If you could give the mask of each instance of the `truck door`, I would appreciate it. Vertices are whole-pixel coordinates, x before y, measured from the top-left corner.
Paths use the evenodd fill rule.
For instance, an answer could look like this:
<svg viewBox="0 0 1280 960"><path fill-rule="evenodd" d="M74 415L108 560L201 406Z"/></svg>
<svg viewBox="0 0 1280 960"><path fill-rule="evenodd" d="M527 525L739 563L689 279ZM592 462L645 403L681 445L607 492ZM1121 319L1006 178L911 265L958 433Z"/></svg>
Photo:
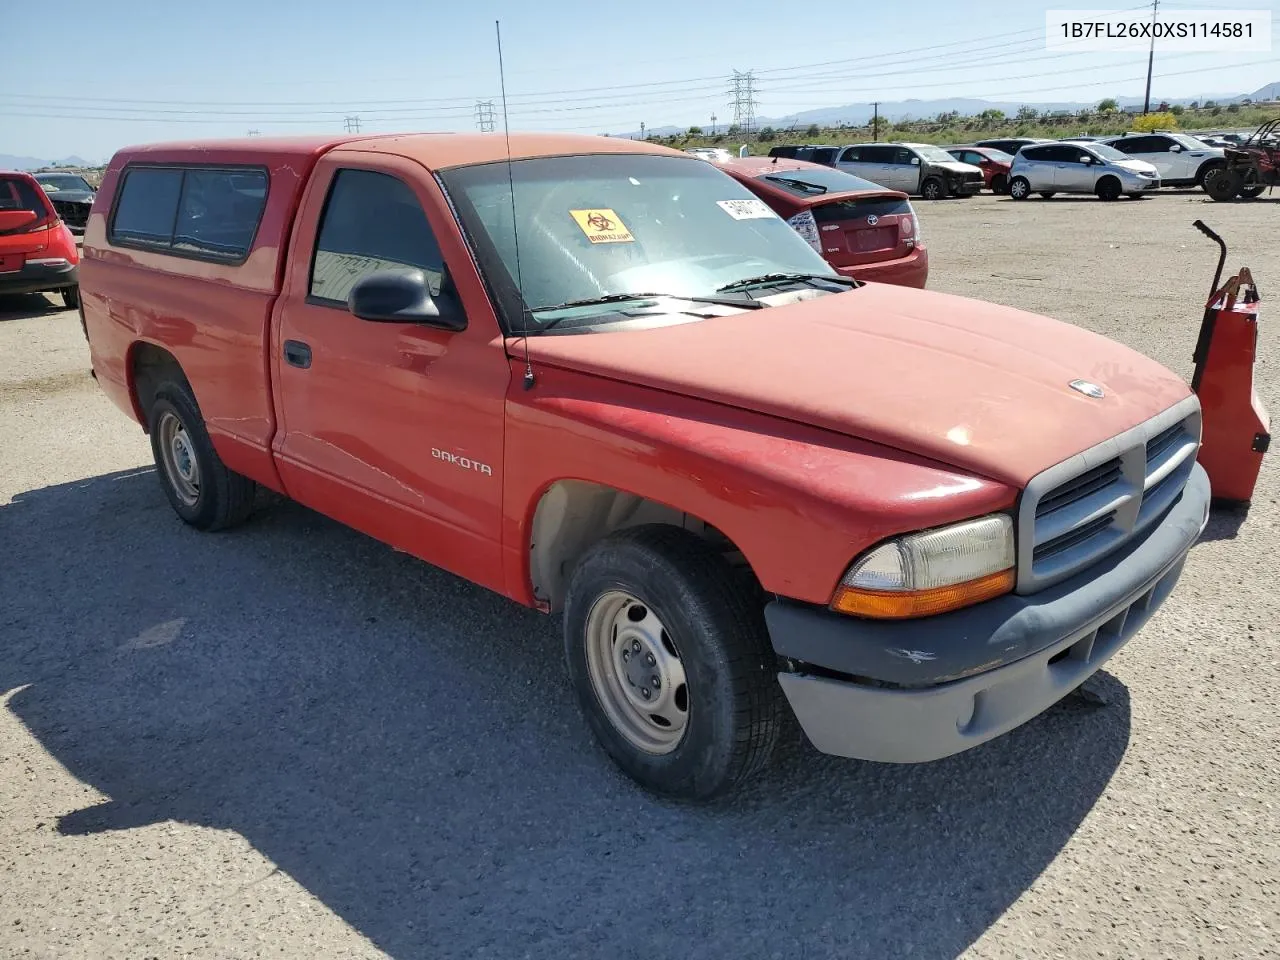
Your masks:
<svg viewBox="0 0 1280 960"><path fill-rule="evenodd" d="M504 400L511 374L494 317L467 315L468 328L457 332L423 324L364 321L347 312L346 297L356 281L376 271L422 268L434 298L458 302L450 261L466 259L455 227L435 183L421 166L400 157L337 151L318 164L299 211L285 286L273 319L271 359L278 428L273 444L285 489L294 499L431 563L498 590L502 584L499 556ZM442 255L440 236L450 232L454 257Z"/></svg>

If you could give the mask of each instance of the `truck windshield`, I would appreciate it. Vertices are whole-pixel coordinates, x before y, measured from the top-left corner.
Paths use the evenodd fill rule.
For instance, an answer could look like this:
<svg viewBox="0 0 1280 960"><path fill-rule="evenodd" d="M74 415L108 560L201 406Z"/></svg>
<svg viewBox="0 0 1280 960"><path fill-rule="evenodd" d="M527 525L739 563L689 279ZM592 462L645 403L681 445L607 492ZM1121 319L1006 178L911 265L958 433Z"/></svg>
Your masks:
<svg viewBox="0 0 1280 960"><path fill-rule="evenodd" d="M843 290L821 278L843 279L783 220L744 187L715 166L691 157L608 154L538 158L466 166L440 173L514 331L529 323L530 332L564 322L565 305L576 311L573 326L616 319L629 294L644 295L647 310L681 310L681 298L702 298L705 304L739 300L747 307L754 296L779 293L777 276L786 275L802 286L810 276L822 293ZM758 290L745 281L769 277L771 285ZM674 299L652 299L656 293Z"/></svg>

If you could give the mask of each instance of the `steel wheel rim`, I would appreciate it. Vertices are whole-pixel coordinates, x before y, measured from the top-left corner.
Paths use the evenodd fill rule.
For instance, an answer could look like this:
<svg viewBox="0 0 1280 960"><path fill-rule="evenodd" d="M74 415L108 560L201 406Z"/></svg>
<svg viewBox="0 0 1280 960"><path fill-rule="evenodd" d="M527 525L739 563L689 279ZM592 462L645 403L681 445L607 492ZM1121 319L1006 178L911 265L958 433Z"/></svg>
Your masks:
<svg viewBox="0 0 1280 960"><path fill-rule="evenodd" d="M200 494L200 475L198 462L189 434L179 418L167 410L162 415L157 426L158 442L163 466L168 480L178 498L187 506L195 506Z"/></svg>
<svg viewBox="0 0 1280 960"><path fill-rule="evenodd" d="M1016 181L1011 184L1010 191L1011 195L1016 198L1020 198L1024 196L1029 192L1029 188L1020 181Z"/></svg>
<svg viewBox="0 0 1280 960"><path fill-rule="evenodd" d="M677 647L654 610L637 598L622 591L609 591L594 601L586 622L586 656L589 678L597 700L613 727L635 748L654 755L667 755L680 745L687 729L690 706L685 672Z"/></svg>

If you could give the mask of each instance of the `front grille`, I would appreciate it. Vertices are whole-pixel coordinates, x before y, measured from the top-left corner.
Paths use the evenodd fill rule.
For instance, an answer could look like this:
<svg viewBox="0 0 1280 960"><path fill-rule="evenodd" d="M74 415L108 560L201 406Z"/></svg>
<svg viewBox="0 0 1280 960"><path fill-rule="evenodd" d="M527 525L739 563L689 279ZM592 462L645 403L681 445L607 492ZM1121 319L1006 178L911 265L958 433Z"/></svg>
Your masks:
<svg viewBox="0 0 1280 960"><path fill-rule="evenodd" d="M82 202L53 200L52 203L57 214L68 226L77 227L82 227L86 226L91 204Z"/></svg>
<svg viewBox="0 0 1280 960"><path fill-rule="evenodd" d="M1038 519L1086 498L1092 494L1114 483L1121 476L1121 462L1119 458L1115 458L1074 478L1058 487L1038 502L1035 515Z"/></svg>
<svg viewBox="0 0 1280 960"><path fill-rule="evenodd" d="M1047 470L1030 481L1019 506L1018 592L1030 593L1056 583L1104 557L1153 523L1176 501L1191 474L1199 447L1201 418L1198 400L1193 396L1147 422Z"/></svg>
<svg viewBox="0 0 1280 960"><path fill-rule="evenodd" d="M1034 548L1034 562L1044 561L1075 546L1088 540L1111 524L1114 520L1116 515L1115 511L1110 511L1102 516L1073 529L1067 533Z"/></svg>

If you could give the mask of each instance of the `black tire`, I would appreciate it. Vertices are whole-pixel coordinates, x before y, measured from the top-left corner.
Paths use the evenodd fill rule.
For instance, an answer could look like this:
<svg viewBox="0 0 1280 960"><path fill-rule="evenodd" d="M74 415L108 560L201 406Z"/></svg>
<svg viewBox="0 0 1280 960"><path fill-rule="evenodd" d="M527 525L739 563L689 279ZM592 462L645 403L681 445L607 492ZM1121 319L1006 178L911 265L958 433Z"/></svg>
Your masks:
<svg viewBox="0 0 1280 960"><path fill-rule="evenodd" d="M1107 201L1114 201L1119 199L1123 193L1123 188L1120 180L1112 176L1105 176L1098 181L1095 187L1096 194L1100 200Z"/></svg>
<svg viewBox="0 0 1280 960"><path fill-rule="evenodd" d="M1217 170L1221 170L1225 168L1225 160L1209 160L1202 164L1198 169L1195 177L1194 186L1198 188L1204 189L1205 179L1210 172Z"/></svg>
<svg viewBox="0 0 1280 960"><path fill-rule="evenodd" d="M627 775L652 792L688 800L709 800L737 788L766 764L776 741L782 718L782 694L776 679L775 659L763 617L763 604L746 580L705 542L680 528L649 524L617 532L592 546L575 566L565 600L564 635L568 671L586 719L604 749ZM665 753L649 752L636 745L610 718L591 677L588 649L594 632L591 622L593 608L622 592L657 616L677 654L685 680L687 720L680 740ZM616 647L618 632L614 627L611 641Z"/></svg>
<svg viewBox="0 0 1280 960"><path fill-rule="evenodd" d="M78 309L80 302L79 291L77 286L63 288L60 292L64 305L66 309Z"/></svg>
<svg viewBox="0 0 1280 960"><path fill-rule="evenodd" d="M993 194L1000 195L1004 194L1008 192L1008 178L1003 174L997 174L992 178L991 189Z"/></svg>
<svg viewBox="0 0 1280 960"><path fill-rule="evenodd" d="M1230 201L1235 197L1241 187L1241 176L1238 171L1228 168L1223 168L1211 172L1206 176L1203 185L1205 192L1215 201Z"/></svg>
<svg viewBox="0 0 1280 960"><path fill-rule="evenodd" d="M1258 182L1258 171L1254 168L1249 168L1243 175L1238 192L1240 197L1251 200L1260 196L1266 188L1265 185Z"/></svg>
<svg viewBox="0 0 1280 960"><path fill-rule="evenodd" d="M1026 178L1018 176L1011 179L1009 187L1009 194L1012 199L1016 201L1026 200L1030 195L1031 191L1029 182Z"/></svg>
<svg viewBox="0 0 1280 960"><path fill-rule="evenodd" d="M1048 200L1055 196L1055 191L1041 191L1039 194L1043 199Z"/></svg>
<svg viewBox="0 0 1280 960"><path fill-rule="evenodd" d="M933 177L929 177L921 184L921 195L923 199L932 201L944 199L947 195L946 187L940 178Z"/></svg>
<svg viewBox="0 0 1280 960"><path fill-rule="evenodd" d="M169 381L160 385L148 413L148 428L159 481L173 509L184 522L200 530L213 531L229 528L245 521L253 510L257 487L253 481L228 469L218 456L209 437L190 387L183 382ZM198 490L193 503L185 501L162 452L161 423L166 417L176 417L187 439L187 446L197 466Z"/></svg>

